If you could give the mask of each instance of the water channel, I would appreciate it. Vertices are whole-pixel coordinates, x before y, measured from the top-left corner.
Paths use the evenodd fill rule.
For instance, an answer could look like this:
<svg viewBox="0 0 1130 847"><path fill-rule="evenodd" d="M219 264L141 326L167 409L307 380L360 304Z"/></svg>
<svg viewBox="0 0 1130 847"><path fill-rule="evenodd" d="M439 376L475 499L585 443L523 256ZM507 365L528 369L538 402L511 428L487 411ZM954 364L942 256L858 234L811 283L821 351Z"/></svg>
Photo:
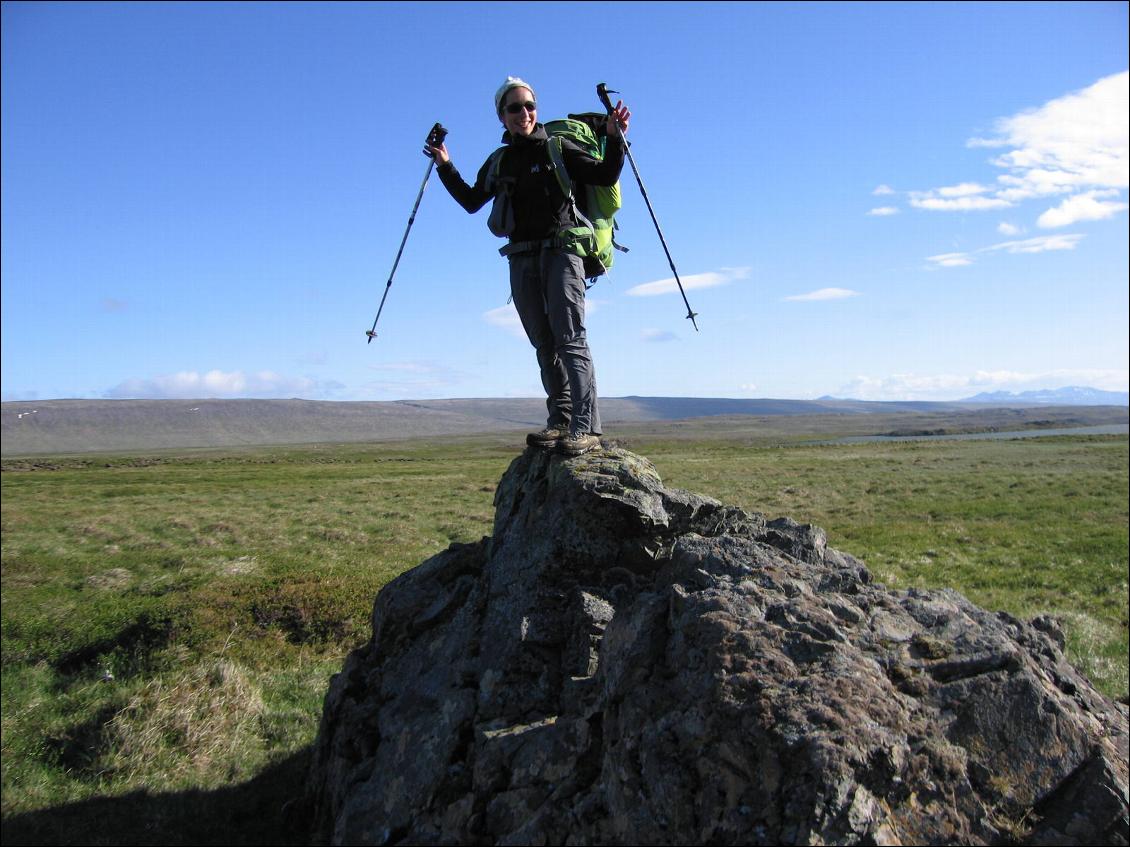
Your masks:
<svg viewBox="0 0 1130 847"><path fill-rule="evenodd" d="M1060 428L1034 429L1002 432L996 431L934 435L893 435L847 436L829 440L822 440L806 443L820 445L855 444L877 442L897 442L967 440L993 440L1073 435L1130 435L1130 424L1114 424L1095 426Z"/></svg>

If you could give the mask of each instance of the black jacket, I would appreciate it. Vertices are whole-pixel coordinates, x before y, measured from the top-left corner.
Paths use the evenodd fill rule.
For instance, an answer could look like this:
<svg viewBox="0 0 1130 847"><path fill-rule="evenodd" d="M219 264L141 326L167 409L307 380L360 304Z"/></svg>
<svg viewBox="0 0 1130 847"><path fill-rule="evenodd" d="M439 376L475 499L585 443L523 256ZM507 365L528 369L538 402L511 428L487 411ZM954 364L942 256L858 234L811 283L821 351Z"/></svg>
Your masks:
<svg viewBox="0 0 1130 847"><path fill-rule="evenodd" d="M563 229L576 225L569 205L551 169L549 152L546 145L548 137L542 124L538 124L530 137L511 137L509 132L504 133L503 141L508 147L501 161L499 176L517 179L512 199L516 226L510 237L511 241L527 241L552 237ZM616 184L624 161L623 145L619 137L607 137L604 161L595 160L567 139L562 139L562 152L568 173L573 182L607 186ZM450 194L469 213L475 213L495 197L486 187L490 158L479 169L474 186L468 185L450 161L438 167L439 177Z"/></svg>

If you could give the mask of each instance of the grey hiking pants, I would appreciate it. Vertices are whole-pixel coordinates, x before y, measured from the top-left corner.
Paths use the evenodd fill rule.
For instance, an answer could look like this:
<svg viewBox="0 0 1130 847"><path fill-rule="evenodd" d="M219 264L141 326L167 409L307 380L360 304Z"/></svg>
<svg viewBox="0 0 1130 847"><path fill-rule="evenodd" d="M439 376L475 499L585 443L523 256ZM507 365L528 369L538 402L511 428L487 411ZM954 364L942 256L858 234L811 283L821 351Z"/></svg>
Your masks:
<svg viewBox="0 0 1130 847"><path fill-rule="evenodd" d="M513 301L528 338L535 348L543 386L547 395L548 427L567 428L574 434L601 434L594 369L584 326L585 289L582 258L546 247L538 252L518 254L509 256L511 289Z"/></svg>

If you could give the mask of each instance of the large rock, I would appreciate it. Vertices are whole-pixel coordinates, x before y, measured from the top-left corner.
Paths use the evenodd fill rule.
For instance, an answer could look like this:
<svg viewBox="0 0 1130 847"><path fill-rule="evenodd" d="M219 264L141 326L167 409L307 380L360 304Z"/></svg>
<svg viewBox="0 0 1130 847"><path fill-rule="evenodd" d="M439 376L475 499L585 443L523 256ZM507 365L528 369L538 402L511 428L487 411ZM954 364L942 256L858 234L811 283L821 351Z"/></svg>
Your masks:
<svg viewBox="0 0 1130 847"><path fill-rule="evenodd" d="M953 591L891 591L875 584L860 561L827 547L823 531L785 519L771 521L695 494L666 488L647 460L620 449L609 449L569 460L531 449L514 461L497 488L494 534L477 544L455 545L391 582L376 598L369 645L352 653L328 691L308 785L316 840L340 843L594 844L623 843L1127 843L1127 709L1099 695L1064 659L1062 632L1049 617L1026 622L980 609Z"/></svg>

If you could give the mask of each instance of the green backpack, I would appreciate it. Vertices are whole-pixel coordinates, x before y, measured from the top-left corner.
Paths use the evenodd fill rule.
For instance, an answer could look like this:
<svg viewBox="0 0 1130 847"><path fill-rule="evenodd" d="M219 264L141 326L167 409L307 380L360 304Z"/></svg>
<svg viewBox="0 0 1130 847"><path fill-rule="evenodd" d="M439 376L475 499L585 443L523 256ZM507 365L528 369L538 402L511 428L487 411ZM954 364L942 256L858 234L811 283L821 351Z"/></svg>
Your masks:
<svg viewBox="0 0 1130 847"><path fill-rule="evenodd" d="M584 261L586 277L593 279L607 272L613 263L614 251L629 252L614 241L614 231L617 227L614 216L621 207L621 193L619 183L609 186L598 186L579 183L575 188L564 163L561 139L566 138L594 159L603 160L606 137L595 132L593 128L602 126L608 118L605 114L585 113L547 122L544 126L549 137L547 147L559 185L571 204L579 225L557 234L563 248L580 256ZM509 210L505 181L498 177L505 146L492 155L488 176L488 186L494 186L497 192L489 226L495 235L506 236L513 223L505 220ZM500 251L505 256L529 245L508 245Z"/></svg>

